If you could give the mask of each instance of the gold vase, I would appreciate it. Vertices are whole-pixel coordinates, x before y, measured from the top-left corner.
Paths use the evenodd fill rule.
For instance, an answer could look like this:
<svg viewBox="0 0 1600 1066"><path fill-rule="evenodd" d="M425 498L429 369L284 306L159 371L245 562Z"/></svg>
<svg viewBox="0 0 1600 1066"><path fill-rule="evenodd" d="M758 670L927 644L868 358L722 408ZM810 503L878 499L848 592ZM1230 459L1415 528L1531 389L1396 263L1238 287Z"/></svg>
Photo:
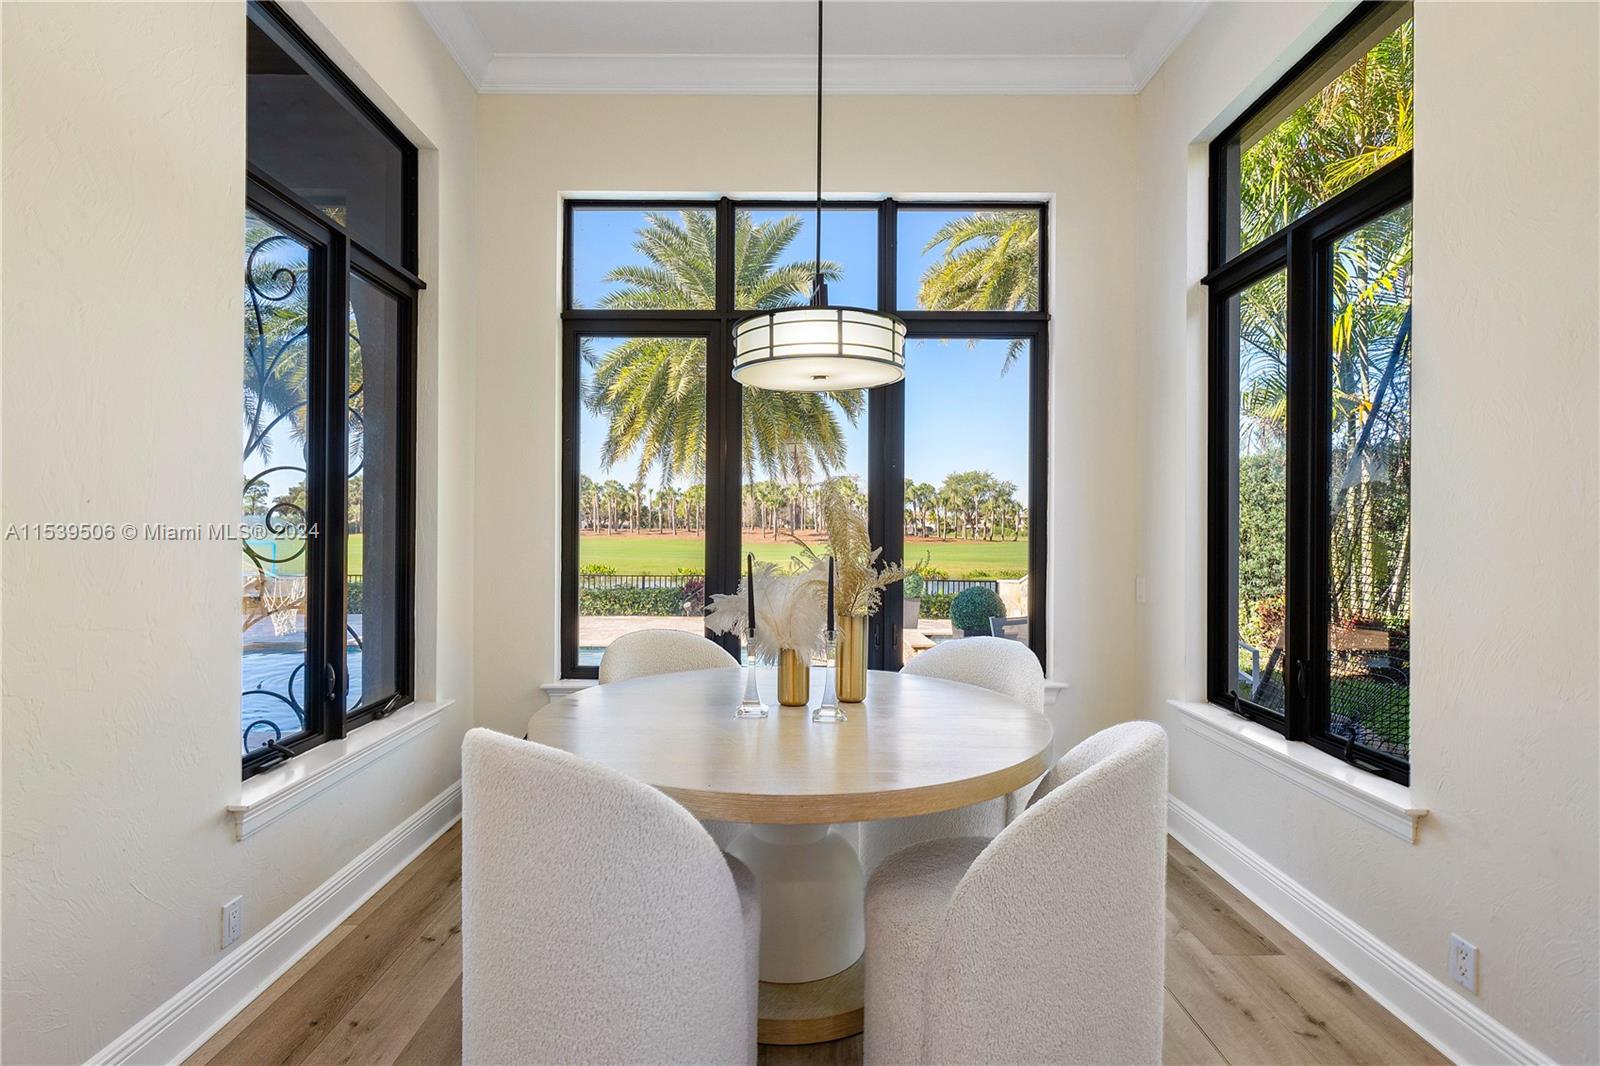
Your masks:
<svg viewBox="0 0 1600 1066"><path fill-rule="evenodd" d="M778 695L779 703L784 706L806 706L809 701L809 687L810 673L809 664L794 649L784 648L780 650L778 661Z"/></svg>
<svg viewBox="0 0 1600 1066"><path fill-rule="evenodd" d="M866 688L868 627L868 617L864 615L851 616L838 616L836 620L837 642L837 696L840 702L859 703L865 699Z"/></svg>

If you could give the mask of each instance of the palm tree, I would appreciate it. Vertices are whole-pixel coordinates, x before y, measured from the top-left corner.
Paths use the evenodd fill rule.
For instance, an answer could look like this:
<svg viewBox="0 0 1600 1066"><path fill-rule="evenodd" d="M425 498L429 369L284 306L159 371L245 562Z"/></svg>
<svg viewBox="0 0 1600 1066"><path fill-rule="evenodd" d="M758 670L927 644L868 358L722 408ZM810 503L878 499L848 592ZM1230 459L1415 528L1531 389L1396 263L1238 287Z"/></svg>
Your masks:
<svg viewBox="0 0 1600 1066"><path fill-rule="evenodd" d="M919 287L919 303L927 310L1000 311L1035 310L1040 306L1039 295L1039 213L1033 209L979 211L952 219L937 230L922 249L925 254L943 247L942 256L925 271ZM1012 340L1002 370L1003 374L1026 348L1026 340Z"/></svg>
<svg viewBox="0 0 1600 1066"><path fill-rule="evenodd" d="M1331 459L1334 478L1330 535L1335 611L1340 618L1409 615L1409 501L1405 494L1410 462L1409 388L1412 251L1410 209L1402 208L1338 240L1333 258ZM1240 247L1249 247L1409 150L1413 144L1413 22L1406 21L1240 156ZM1240 456L1282 467L1287 426L1285 279L1281 273L1265 278L1239 293ZM1258 494L1255 526L1282 529L1282 488ZM1248 593L1241 582L1241 613L1254 610L1261 589ZM1281 543L1275 559L1254 561L1276 576L1282 573ZM1281 471L1264 475L1281 486ZM1281 575L1267 584L1281 590Z"/></svg>
<svg viewBox="0 0 1600 1066"><path fill-rule="evenodd" d="M704 340L696 338L637 338L624 341L603 355L582 351L593 372L585 387L584 403L592 413L609 418L601 459L606 467L634 455L639 477L654 466L665 476L705 477L706 357ZM865 409L865 391L818 394L745 389L743 399L743 460L747 482L759 466L775 476L803 479L843 466L848 451L840 416L854 426ZM649 264L615 267L604 280L620 284L601 303L609 309L701 310L715 307L715 228L709 211L684 211L675 216L649 212L634 244ZM808 299L813 268L811 260L778 263L802 225L796 214L756 225L747 213L735 213L734 288L737 308L766 309L802 304ZM826 280L838 279L838 266L824 261L819 268Z"/></svg>
<svg viewBox="0 0 1600 1066"><path fill-rule="evenodd" d="M1408 19L1322 90L1240 155L1240 247L1245 249L1413 148L1413 99L1414 23Z"/></svg>

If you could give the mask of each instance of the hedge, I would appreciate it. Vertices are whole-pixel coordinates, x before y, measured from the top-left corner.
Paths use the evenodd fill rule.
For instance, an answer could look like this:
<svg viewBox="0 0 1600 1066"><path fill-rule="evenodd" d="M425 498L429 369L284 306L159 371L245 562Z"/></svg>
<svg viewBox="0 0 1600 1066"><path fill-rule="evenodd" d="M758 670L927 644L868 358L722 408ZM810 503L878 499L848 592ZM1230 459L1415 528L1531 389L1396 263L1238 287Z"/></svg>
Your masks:
<svg viewBox="0 0 1600 1066"><path fill-rule="evenodd" d="M955 595L950 593L930 593L924 592L920 598L921 608L921 617L931 619L949 619L950 605Z"/></svg>
<svg viewBox="0 0 1600 1066"><path fill-rule="evenodd" d="M683 605L687 595L681 587L655 588L643 588L625 586L601 589L579 589L579 614L593 616L622 615L679 616L684 614Z"/></svg>

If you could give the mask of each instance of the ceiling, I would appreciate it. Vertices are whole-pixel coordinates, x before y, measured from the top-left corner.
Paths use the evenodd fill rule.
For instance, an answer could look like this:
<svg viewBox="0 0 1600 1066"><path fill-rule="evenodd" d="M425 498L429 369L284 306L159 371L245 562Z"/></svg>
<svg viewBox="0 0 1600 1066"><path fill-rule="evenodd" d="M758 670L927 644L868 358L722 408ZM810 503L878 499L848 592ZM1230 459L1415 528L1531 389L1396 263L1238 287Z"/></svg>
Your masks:
<svg viewBox="0 0 1600 1066"><path fill-rule="evenodd" d="M801 0L415 0L420 10L479 92L509 93L809 93L815 88L816 6ZM827 6L825 80L829 92L888 94L969 94L1131 93L1139 91L1198 20L1204 0L834 0Z"/></svg>

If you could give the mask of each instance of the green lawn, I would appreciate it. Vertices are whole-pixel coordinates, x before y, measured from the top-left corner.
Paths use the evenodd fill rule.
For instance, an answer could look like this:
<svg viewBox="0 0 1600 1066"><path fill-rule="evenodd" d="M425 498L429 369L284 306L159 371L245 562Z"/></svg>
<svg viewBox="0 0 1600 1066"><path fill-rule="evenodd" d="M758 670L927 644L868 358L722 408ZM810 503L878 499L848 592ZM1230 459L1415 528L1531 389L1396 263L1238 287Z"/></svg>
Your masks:
<svg viewBox="0 0 1600 1066"><path fill-rule="evenodd" d="M350 535L347 545L347 569L350 574L357 575L362 574L364 534L357 533ZM285 576L298 576L304 573L306 556L303 552L298 557L280 564L275 573ZM291 555L301 547L301 541L279 541L277 551L283 555ZM243 574L252 575L256 573L254 562L241 552L241 565ZM261 542L253 542L258 552L267 558L271 558L271 551ZM273 572L269 565L268 572Z"/></svg>
<svg viewBox="0 0 1600 1066"><path fill-rule="evenodd" d="M618 574L672 574L681 569L704 570L704 541L697 537L646 534L588 535L580 537L580 564L596 564L612 567ZM930 566L944 571L951 578L962 578L981 571L992 577L1021 577L1027 570L1027 541L946 541L914 539L907 543L906 562L919 564L928 555ZM786 537L755 539L747 532L743 551L753 551L759 561L784 564L799 551L798 547Z"/></svg>

